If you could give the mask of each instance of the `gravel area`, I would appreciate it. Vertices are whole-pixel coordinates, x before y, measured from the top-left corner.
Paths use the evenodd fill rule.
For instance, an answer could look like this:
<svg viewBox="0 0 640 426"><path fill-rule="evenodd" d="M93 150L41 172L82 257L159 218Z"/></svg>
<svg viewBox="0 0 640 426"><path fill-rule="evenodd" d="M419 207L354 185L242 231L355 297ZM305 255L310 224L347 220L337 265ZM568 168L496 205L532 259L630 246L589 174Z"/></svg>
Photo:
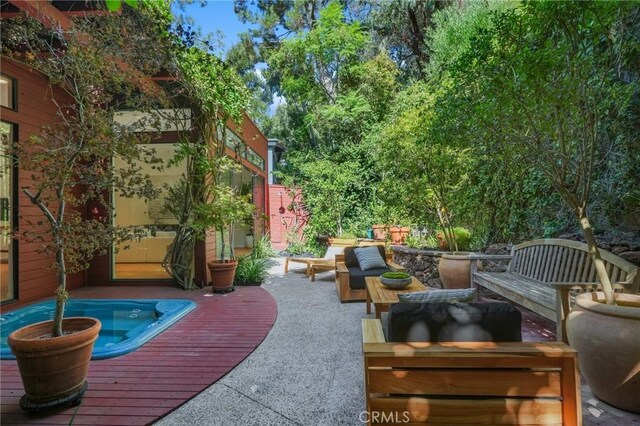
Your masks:
<svg viewBox="0 0 640 426"><path fill-rule="evenodd" d="M314 284L302 275L303 270L294 263L291 273L283 274L284 259L279 258L271 269L271 277L264 286L276 299L278 306L278 319L266 339L247 359L219 381L156 424L171 426L178 425L325 425L329 426L348 425L360 425L359 415L364 409L364 401L360 320L366 317L364 303L339 304L332 273L322 272ZM585 426L640 425L640 416L618 410L597 400L583 383L583 410Z"/></svg>

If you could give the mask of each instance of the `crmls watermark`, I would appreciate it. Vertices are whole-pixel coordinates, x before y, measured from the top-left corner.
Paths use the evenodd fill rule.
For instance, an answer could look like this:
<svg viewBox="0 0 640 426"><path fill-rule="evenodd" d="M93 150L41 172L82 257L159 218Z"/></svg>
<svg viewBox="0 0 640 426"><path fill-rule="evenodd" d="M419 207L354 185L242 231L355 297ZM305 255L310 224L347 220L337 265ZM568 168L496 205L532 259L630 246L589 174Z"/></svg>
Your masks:
<svg viewBox="0 0 640 426"><path fill-rule="evenodd" d="M360 413L359 418L360 422L365 423L409 423L410 421L410 412L408 411L399 412L399 411L384 412L372 411L364 411Z"/></svg>

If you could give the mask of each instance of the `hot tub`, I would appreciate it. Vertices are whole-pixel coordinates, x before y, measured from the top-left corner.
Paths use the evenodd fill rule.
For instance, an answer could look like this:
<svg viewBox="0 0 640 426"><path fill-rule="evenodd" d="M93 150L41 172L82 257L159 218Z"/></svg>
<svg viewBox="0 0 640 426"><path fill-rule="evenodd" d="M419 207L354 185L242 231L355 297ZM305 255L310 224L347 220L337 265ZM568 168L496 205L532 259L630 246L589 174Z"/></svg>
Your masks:
<svg viewBox="0 0 640 426"><path fill-rule="evenodd" d="M194 301L179 299L71 299L66 303L65 317L85 316L99 319L102 323L102 328L93 350L92 360L116 357L134 351L141 346L179 320L196 307ZM52 300L24 307L0 316L0 359L15 359L7 343L7 338L10 333L24 326L35 323L52 319L56 302Z"/></svg>

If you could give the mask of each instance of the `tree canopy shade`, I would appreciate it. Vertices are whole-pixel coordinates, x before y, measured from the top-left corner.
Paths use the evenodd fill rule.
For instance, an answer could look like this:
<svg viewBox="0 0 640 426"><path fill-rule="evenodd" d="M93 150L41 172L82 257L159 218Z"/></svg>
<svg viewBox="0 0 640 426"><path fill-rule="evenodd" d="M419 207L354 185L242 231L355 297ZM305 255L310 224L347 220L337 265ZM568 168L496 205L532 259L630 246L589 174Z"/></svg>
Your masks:
<svg viewBox="0 0 640 426"><path fill-rule="evenodd" d="M638 42L627 30L623 19L638 6L633 4L541 2L527 3L520 8L493 15L491 19L493 25L475 33L471 47L453 63L452 75L461 88L460 93L468 107L464 109L474 120L465 122L469 137L484 140L487 144L499 142L495 149L501 149L503 144L522 153L522 159L545 176L579 220L596 262L599 277L604 286L608 301L612 302L613 298L607 275L599 256L588 214L593 184L601 168L605 168L610 154L619 150L618 146L625 143L624 127L632 126L637 118L631 114L632 99L637 95L638 85L623 80L622 73L628 65L630 47Z"/></svg>
<svg viewBox="0 0 640 426"><path fill-rule="evenodd" d="M339 226L323 213L322 203L310 202L310 234L346 232L360 234L375 222L414 224L437 228L443 204L451 222L471 228L476 244L497 241L516 241L574 230L577 211L587 212L600 230L640 229L640 209L637 137L639 111L638 90L638 3L629 2L417 2L400 0L387 2L327 2L259 3L256 10L241 2L249 20L258 23L258 31L271 31L270 44L252 38L256 50L269 65L268 80L274 93L284 94L287 101L267 123L266 132L283 140L287 148L286 166L280 170L287 183L302 185L305 197L315 199L334 181L343 184L345 209ZM345 175L342 180L321 170L329 164ZM561 207L570 200L571 210Z"/></svg>

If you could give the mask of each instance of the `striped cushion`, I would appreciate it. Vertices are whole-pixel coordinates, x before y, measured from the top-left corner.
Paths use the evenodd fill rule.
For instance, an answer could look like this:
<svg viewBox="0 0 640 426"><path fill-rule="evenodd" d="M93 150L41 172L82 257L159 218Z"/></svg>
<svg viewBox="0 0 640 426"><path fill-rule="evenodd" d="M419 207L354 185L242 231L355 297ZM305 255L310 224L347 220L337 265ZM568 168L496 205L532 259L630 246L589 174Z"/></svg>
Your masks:
<svg viewBox="0 0 640 426"><path fill-rule="evenodd" d="M476 292L476 288L470 288L466 289L438 290L432 290L417 292L402 294L398 294L398 298L400 302L407 302L422 303L426 302L435 303L450 303L457 302L468 303L473 302Z"/></svg>
<svg viewBox="0 0 640 426"><path fill-rule="evenodd" d="M361 247L354 249L354 253L358 261L360 268L364 271L371 269L386 268L386 264L385 260L381 256L378 247L374 246L370 246L366 247Z"/></svg>

